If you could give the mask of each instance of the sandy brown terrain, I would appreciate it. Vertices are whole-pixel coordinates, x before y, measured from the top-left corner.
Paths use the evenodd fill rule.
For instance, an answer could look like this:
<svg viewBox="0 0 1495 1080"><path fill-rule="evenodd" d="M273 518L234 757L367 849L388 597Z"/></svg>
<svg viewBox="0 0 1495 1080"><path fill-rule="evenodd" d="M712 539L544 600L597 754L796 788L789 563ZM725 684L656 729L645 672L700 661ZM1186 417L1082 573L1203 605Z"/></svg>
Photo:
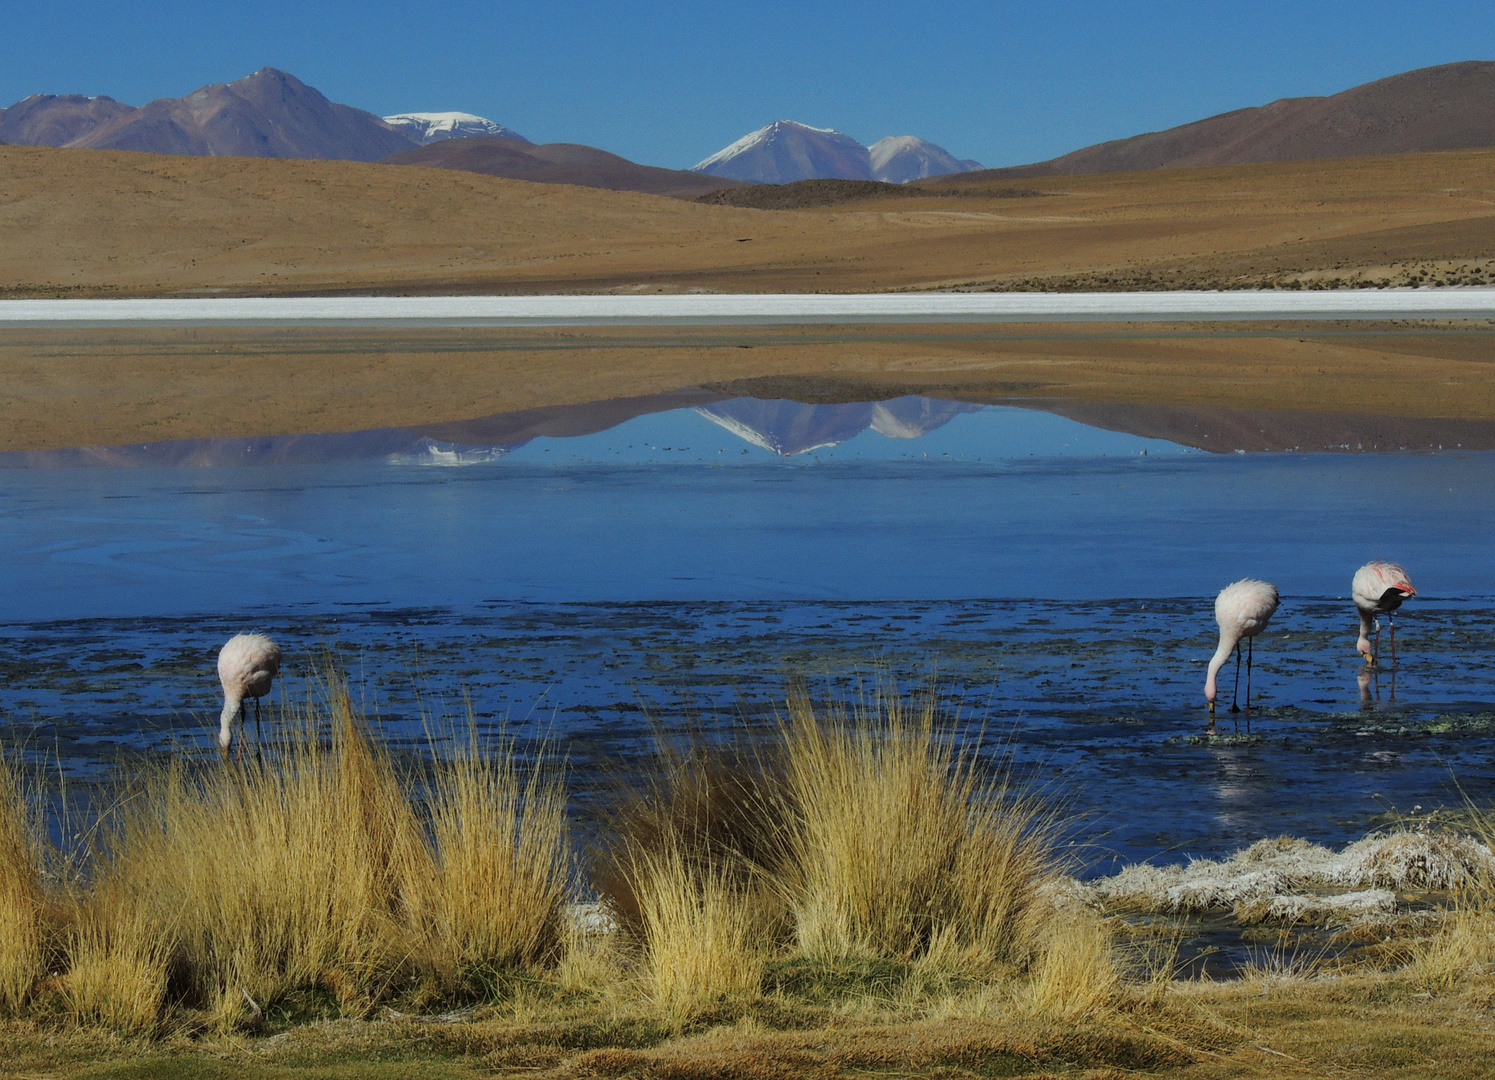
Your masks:
<svg viewBox="0 0 1495 1080"><path fill-rule="evenodd" d="M870 199L802 210L756 210L438 170L346 162L174 157L117 152L10 147L0 149L0 294L13 296L495 292L528 293L614 290L841 291L936 288L1089 287L1101 282L1170 287L1223 281L1239 285L1304 278L1391 280L1408 273L1410 262L1485 278L1495 266L1495 150L1037 179L1026 185L1045 197L1011 198L1011 183L949 184L923 198Z"/></svg>
<svg viewBox="0 0 1495 1080"><path fill-rule="evenodd" d="M1339 326L1215 328L1072 326L747 328L666 333L635 330L354 331L238 329L15 331L0 332L0 450L29 450L187 438L351 431L383 427L431 427L522 411L703 388L714 393L816 401L868 400L915 393L974 401L1114 407L1093 417L1107 426L1126 426L1116 403L1187 409L1235 409L1418 418L1449 423L1449 443L1459 442L1451 422L1495 420L1495 329ZM1180 414L1138 414L1138 423L1169 424L1186 436L1192 421ZM1272 437L1284 446L1318 437L1307 431ZM1438 438L1435 424L1415 427L1417 437Z"/></svg>
<svg viewBox="0 0 1495 1080"><path fill-rule="evenodd" d="M343 162L169 157L119 152L0 147L0 295L69 296L728 290L733 292L1296 285L1495 281L1495 150L1041 179L1020 199L1006 182L784 210L742 208L429 169ZM869 397L918 392L985 401L1023 398L1478 421L1495 419L1495 327L1260 326L1244 327L906 327L649 331L355 331L0 331L0 449L35 449L184 437L338 431L459 421L523 410L712 386L770 396Z"/></svg>

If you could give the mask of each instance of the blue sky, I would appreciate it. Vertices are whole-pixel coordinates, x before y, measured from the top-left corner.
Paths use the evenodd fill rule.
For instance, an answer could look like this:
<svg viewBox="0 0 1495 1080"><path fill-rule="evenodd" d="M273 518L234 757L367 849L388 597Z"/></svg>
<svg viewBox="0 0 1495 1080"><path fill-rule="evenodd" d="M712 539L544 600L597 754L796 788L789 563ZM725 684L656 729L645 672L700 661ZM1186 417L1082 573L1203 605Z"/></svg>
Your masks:
<svg viewBox="0 0 1495 1080"><path fill-rule="evenodd" d="M836 128L868 143L886 134L917 134L991 166L1038 160L1101 140L1152 130L1284 96L1329 93L1407 69L1464 59L1495 59L1495 4L1484 2L1296 2L1018 3L789 2L490 3L400 4L381 2L140 3L0 0L0 105L36 92L106 94L133 104L240 77L266 64L288 70L336 100L376 112L459 110L483 114L538 140L592 144L649 164L686 168L748 131L780 117Z"/></svg>

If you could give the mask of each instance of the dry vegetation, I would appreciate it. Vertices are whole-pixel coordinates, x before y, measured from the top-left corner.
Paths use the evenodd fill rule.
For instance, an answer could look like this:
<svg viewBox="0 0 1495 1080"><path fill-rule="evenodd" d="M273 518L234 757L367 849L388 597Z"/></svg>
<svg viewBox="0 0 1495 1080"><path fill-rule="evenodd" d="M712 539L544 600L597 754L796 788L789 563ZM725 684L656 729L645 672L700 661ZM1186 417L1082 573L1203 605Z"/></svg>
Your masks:
<svg viewBox="0 0 1495 1080"><path fill-rule="evenodd" d="M1015 199L1010 181L948 182L798 210L759 210L427 169L340 162L190 158L117 152L5 147L0 151L0 289L10 295L109 295L332 292L566 292L627 288L738 291L871 291L908 288L1050 288L1311 285L1318 283L1488 280L1495 255L1495 150L1032 179Z"/></svg>
<svg viewBox="0 0 1495 1080"><path fill-rule="evenodd" d="M1394 837L1338 853L1283 842L1228 863L1183 868L1172 885L1239 879L1249 864L1328 888L1361 882L1455 888L1454 903L1388 948L1333 962L1276 949L1229 983L1177 979L1176 936L1149 941L1063 874L1049 817L990 773L917 700L827 712L793 696L776 739L732 748L699 744L663 754L652 780L609 814L613 842L575 876L560 778L543 764L525 769L513 744L466 741L418 774L405 774L382 753L335 681L284 714L265 760L179 762L135 781L108 810L95 839L66 859L50 845L15 758L0 764L0 1009L0 1075L290 1076L473 1075L512 1071L562 1076L1019 1075L1121 1076L1145 1072L1217 1077L1351 1069L1364 1076L1481 1076L1494 1064L1495 920L1488 840ZM1167 905L1170 885L1152 888L1135 873L1112 888L1130 907ZM577 904L588 876L602 893L601 907Z"/></svg>
<svg viewBox="0 0 1495 1080"><path fill-rule="evenodd" d="M5 146L0 151L0 296L266 295L710 291L801 291L1256 288L1487 284L1495 280L1495 150L1049 178L1022 187L953 181L890 193L837 189L833 203L772 211L434 170L343 162L195 158ZM700 387L798 386L793 394L868 399L913 392L978 401L1032 400L1263 410L1495 421L1495 335L1487 326L1369 326L1244 327L1075 327L760 329L661 333L547 331L453 333L278 331L5 331L0 334L0 450L23 450L229 435L269 435L434 424Z"/></svg>

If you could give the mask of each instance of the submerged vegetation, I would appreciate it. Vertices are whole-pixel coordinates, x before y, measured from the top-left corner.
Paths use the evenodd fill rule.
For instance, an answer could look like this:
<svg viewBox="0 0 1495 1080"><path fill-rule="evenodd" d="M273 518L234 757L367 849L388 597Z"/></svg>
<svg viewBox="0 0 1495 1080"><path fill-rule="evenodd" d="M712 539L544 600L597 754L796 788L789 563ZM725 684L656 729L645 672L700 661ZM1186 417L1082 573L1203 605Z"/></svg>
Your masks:
<svg viewBox="0 0 1495 1080"><path fill-rule="evenodd" d="M1299 841L1263 842L1229 860L1170 869L1142 867L1083 885L1059 854L1057 819L939 721L931 700L882 700L861 708L824 708L794 694L770 737L734 744L665 745L647 783L617 796L596 849L573 851L563 776L555 756L467 733L428 763L403 767L380 748L340 682L332 678L280 714L264 756L174 761L132 778L65 851L52 841L43 796L14 755L0 760L0 1070L53 1071L83 1060L236 1052L273 1071L393 1055L479 1069L560 1070L572 1075L744 1075L941 1070L941 1075L1172 1069L1235 1061L1235 1076L1293 1055L1265 1032L1288 999L1331 1025L1370 1009L1391 1010L1377 1038L1467 1013L1465 1028L1486 1030L1495 993L1495 882L1489 821L1476 817L1475 836L1398 831L1337 853ZM1213 910L1277 934L1258 960L1226 983L1183 977L1178 930L1140 916L1188 917ZM1312 926L1378 944L1362 953L1290 951L1291 930ZM1408 910L1401 893L1439 891L1445 902Z"/></svg>

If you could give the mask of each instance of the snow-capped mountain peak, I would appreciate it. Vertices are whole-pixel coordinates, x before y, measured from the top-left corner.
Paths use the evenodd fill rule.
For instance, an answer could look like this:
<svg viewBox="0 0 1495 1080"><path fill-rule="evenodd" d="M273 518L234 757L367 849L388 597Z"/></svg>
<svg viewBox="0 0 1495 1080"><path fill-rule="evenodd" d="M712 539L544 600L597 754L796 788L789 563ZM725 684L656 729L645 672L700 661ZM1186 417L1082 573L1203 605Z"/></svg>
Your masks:
<svg viewBox="0 0 1495 1080"><path fill-rule="evenodd" d="M819 128L789 120L778 120L742 137L694 166L693 171L757 183L780 184L809 179L881 180L895 183L982 168L979 162L957 159L942 148L914 136L888 136L868 148L834 129Z"/></svg>
<svg viewBox="0 0 1495 1080"><path fill-rule="evenodd" d="M528 139L502 125L477 115L461 112L421 112L392 115L382 118L388 123L402 130L423 145L447 139L477 136L503 137L529 144Z"/></svg>
<svg viewBox="0 0 1495 1080"><path fill-rule="evenodd" d="M866 148L854 139L832 129L818 128L788 120L778 120L745 136L694 166L692 171L760 183L783 183L812 178L840 178L871 179Z"/></svg>
<svg viewBox="0 0 1495 1080"><path fill-rule="evenodd" d="M869 158L874 178L885 182L905 183L911 180L981 169L983 165L973 160L959 160L941 147L915 136L886 136L869 147Z"/></svg>

